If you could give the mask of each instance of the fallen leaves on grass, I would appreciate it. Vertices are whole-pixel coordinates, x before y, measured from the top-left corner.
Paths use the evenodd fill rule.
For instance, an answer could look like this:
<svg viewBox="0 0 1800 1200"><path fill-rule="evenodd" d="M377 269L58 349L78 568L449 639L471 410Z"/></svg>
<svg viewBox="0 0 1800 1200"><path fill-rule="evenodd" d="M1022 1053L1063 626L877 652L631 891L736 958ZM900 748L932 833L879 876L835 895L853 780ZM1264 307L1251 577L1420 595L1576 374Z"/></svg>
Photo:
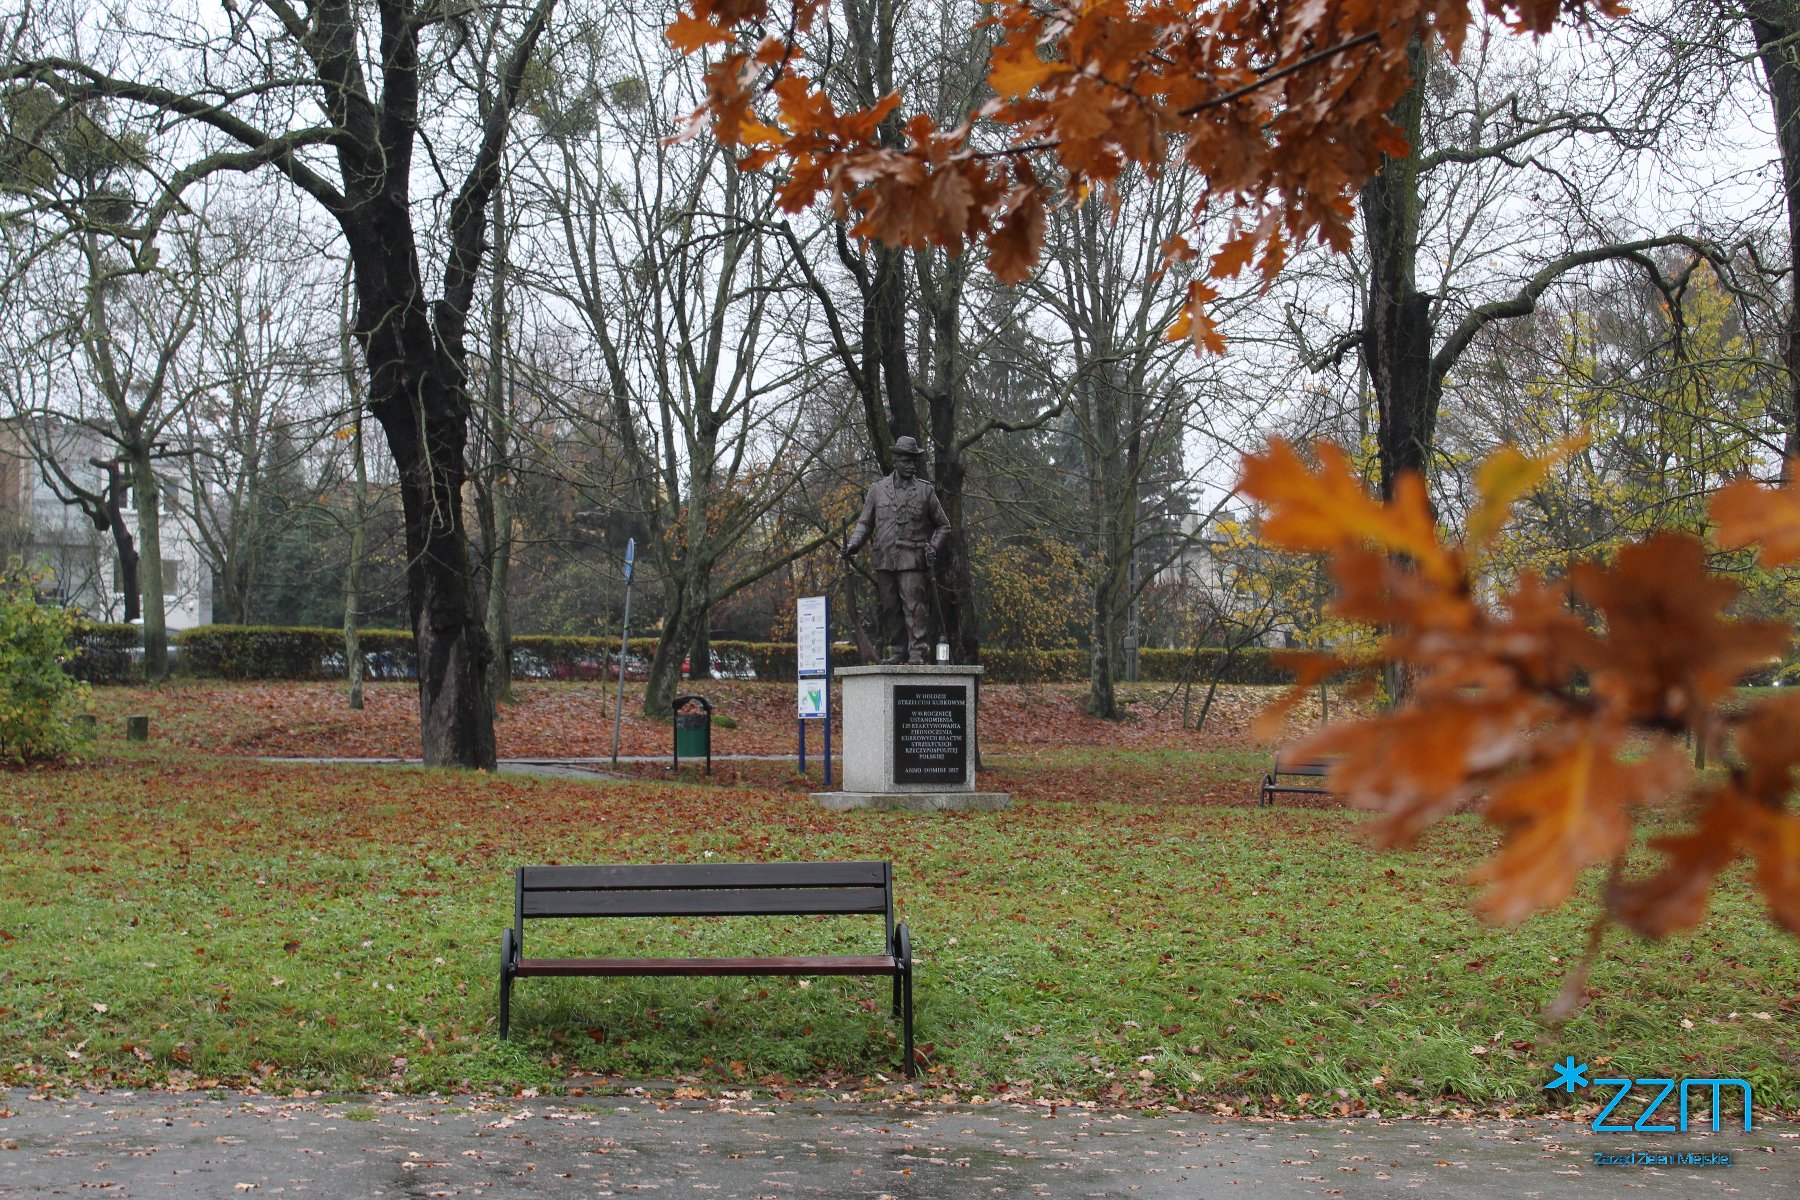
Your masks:
<svg viewBox="0 0 1800 1200"><path fill-rule="evenodd" d="M329 683L188 681L159 688L97 688L96 705L104 727L118 728L127 714L149 715L154 739L215 753L278 757L410 758L419 755L417 695L413 684L372 684L365 689L365 709L350 710L339 686ZM1184 728L1182 698L1170 696L1171 685L1142 685L1126 692L1127 718L1118 722L1093 718L1081 708L1085 689L1072 686L988 685L980 693L980 731L984 752L1005 753L1060 747L1209 749L1250 744L1252 724L1273 688L1226 686L1215 696L1205 733ZM606 684L516 684L517 702L501 705L495 724L501 758L603 758L611 755L613 694ZM736 727L713 727L713 754L788 755L795 751L796 731L791 683L713 680L697 686ZM624 756L667 755L672 747L670 722L639 715L639 698L628 689L619 745ZM1293 718L1299 728L1318 719L1318 697L1304 697ZM1197 688L1189 713L1197 712L1204 692ZM819 749L816 725L808 739L814 755ZM842 728L834 729L834 751L841 751Z"/></svg>

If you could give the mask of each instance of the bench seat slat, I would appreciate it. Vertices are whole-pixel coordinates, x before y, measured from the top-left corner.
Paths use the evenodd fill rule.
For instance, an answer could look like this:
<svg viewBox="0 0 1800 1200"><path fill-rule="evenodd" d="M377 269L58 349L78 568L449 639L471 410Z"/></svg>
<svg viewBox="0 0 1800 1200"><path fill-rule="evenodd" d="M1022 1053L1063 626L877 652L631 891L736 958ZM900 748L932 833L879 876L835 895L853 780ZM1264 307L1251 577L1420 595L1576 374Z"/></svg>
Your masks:
<svg viewBox="0 0 1800 1200"><path fill-rule="evenodd" d="M639 890L703 888L728 889L835 887L883 887L885 862L724 863L526 867L523 871L523 889L528 893L538 890Z"/></svg>
<svg viewBox="0 0 1800 1200"><path fill-rule="evenodd" d="M631 959L520 959L516 972L517 976L757 976L898 975L896 958L886 955L870 956L779 957L698 959L641 958Z"/></svg>
<svg viewBox="0 0 1800 1200"><path fill-rule="evenodd" d="M526 891L522 897L522 914L525 918L546 917L788 915L827 914L886 914L888 906L887 891L879 886L863 888L721 889L681 891Z"/></svg>

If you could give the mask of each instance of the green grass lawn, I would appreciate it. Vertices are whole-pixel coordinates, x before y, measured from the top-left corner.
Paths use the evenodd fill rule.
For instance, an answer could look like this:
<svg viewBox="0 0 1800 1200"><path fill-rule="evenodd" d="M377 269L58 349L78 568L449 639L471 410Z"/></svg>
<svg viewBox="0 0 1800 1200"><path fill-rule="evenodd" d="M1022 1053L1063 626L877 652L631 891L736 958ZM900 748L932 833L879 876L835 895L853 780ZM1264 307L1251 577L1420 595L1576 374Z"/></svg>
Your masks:
<svg viewBox="0 0 1800 1200"><path fill-rule="evenodd" d="M1768 925L1740 870L1729 874L1704 932L1656 946L1614 931L1589 982L1591 1002L1558 1031L1537 1021L1583 941L1592 898L1516 929L1485 928L1469 915L1463 877L1494 840L1475 818L1454 818L1412 853L1376 853L1355 839L1351 813L1248 806L1263 757L1249 752L1066 750L995 762L990 783L1015 793L1014 810L993 814L824 813L782 763L750 764L727 786L646 781L605 785L402 769L281 766L107 743L103 760L84 768L0 774L0 1078L13 1085L253 1084L268 1089L602 1088L653 1077L708 1088L860 1087L899 1074L885 980L521 980L514 990L513 1041L495 1037L498 936L511 917L510 869L518 863L890 858L918 954L918 1037L931 1046L927 1093L1231 1106L1265 1111L1516 1109L1556 1104L1546 1064L1570 1054L1621 1075L1745 1076L1768 1106L1795 1109L1800 946ZM529 953L692 955L879 951L879 921L833 917L788 921L597 921L533 924Z"/></svg>

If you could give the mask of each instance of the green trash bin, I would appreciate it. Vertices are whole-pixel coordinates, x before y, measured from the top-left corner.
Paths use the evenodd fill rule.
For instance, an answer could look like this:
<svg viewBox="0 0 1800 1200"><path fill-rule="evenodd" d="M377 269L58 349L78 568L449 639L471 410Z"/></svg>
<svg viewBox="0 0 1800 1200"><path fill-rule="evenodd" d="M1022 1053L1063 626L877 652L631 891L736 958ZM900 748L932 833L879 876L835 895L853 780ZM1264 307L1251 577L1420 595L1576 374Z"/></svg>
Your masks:
<svg viewBox="0 0 1800 1200"><path fill-rule="evenodd" d="M711 753L712 707L709 701L698 695L684 695L673 698L673 755L672 770L678 770L681 757L705 758L707 775L711 770ZM698 707L699 711L683 711L691 705Z"/></svg>

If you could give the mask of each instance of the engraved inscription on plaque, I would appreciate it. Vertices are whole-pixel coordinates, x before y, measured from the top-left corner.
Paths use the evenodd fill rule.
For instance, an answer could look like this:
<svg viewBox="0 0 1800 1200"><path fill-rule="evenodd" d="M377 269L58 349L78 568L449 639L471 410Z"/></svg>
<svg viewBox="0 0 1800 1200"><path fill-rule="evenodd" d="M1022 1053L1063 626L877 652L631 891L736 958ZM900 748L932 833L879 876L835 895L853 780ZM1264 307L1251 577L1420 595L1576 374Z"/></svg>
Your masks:
<svg viewBox="0 0 1800 1200"><path fill-rule="evenodd" d="M895 685L893 691L894 714L893 743L894 781L898 784L921 784L928 783L960 785L966 783L968 731L967 691L963 688L926 685Z"/></svg>

